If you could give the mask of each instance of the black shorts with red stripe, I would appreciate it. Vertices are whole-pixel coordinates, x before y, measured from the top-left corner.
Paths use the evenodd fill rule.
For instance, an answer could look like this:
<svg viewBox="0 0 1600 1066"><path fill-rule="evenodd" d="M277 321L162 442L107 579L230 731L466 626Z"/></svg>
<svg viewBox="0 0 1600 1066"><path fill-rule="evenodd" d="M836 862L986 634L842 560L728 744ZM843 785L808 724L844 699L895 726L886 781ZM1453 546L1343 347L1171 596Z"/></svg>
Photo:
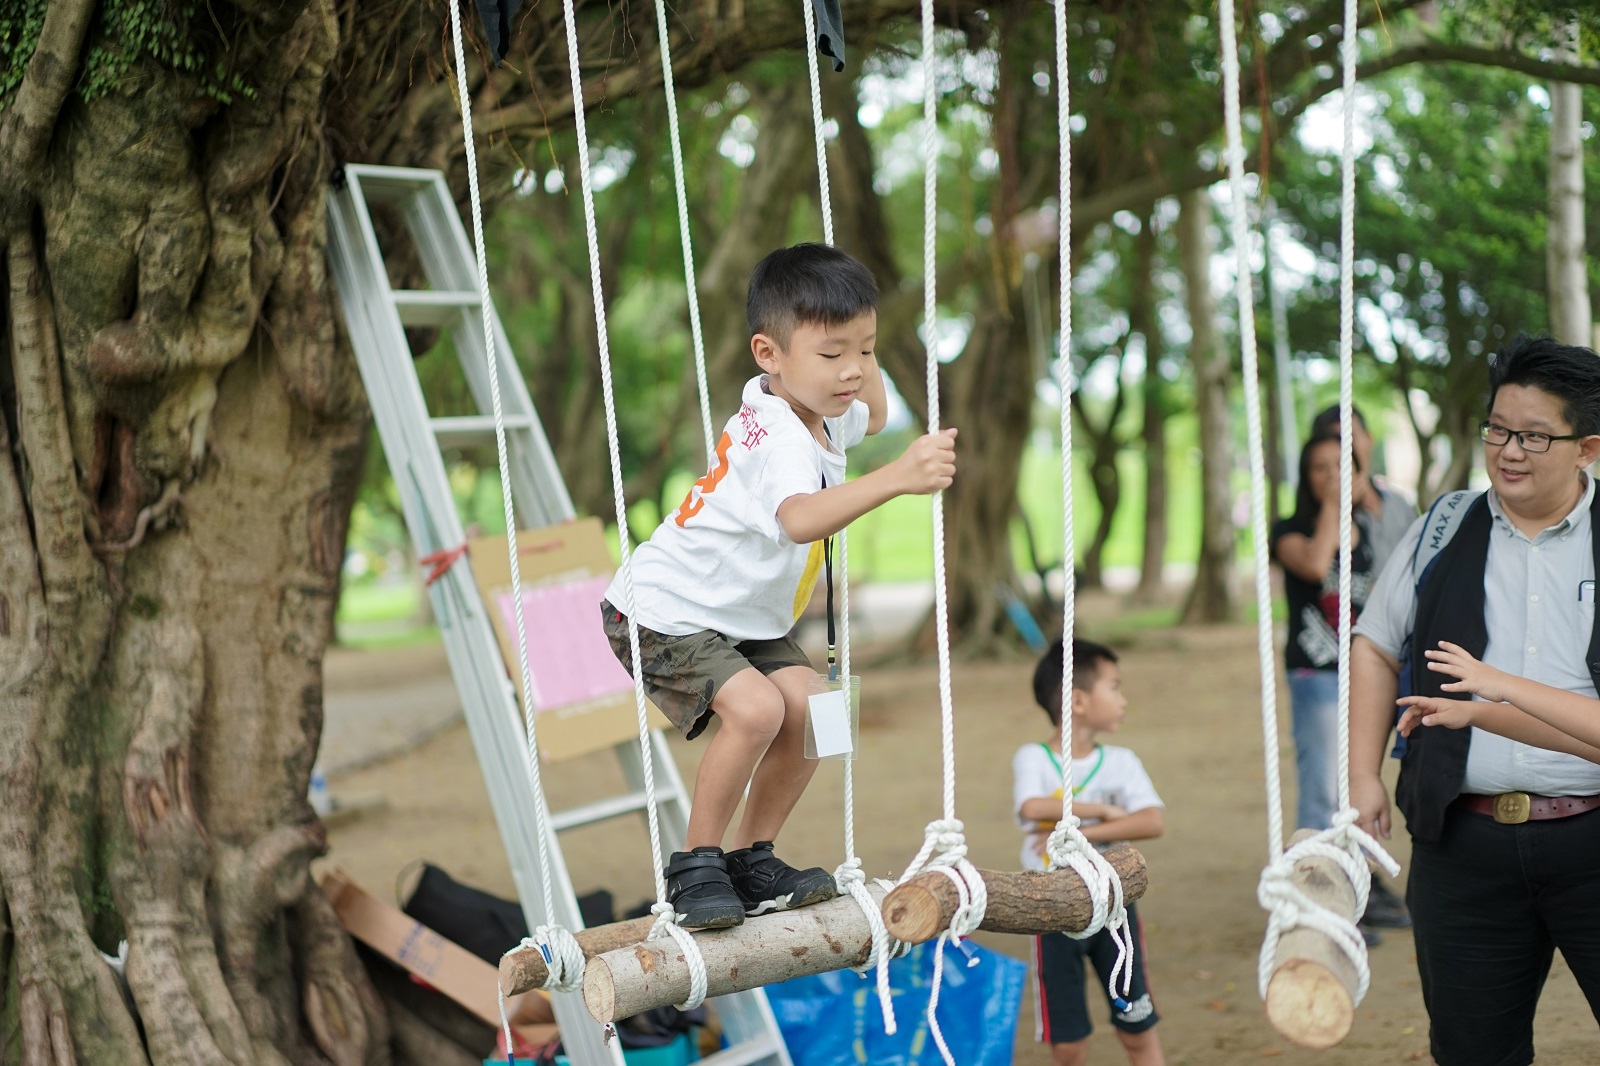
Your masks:
<svg viewBox="0 0 1600 1066"><path fill-rule="evenodd" d="M1135 905L1126 907L1134 948L1127 1010L1117 1010L1106 986L1117 960L1118 949L1109 932L1103 930L1092 937L1079 940L1060 932L1035 938L1036 1001L1039 1039L1046 1043L1069 1043L1087 1039L1093 1028L1087 1004L1085 959L1091 964L1098 978L1097 988L1110 1007L1111 1025L1126 1033L1141 1033L1155 1026L1160 1019L1149 991L1144 965L1144 937ZM1119 974L1118 992L1122 985Z"/></svg>

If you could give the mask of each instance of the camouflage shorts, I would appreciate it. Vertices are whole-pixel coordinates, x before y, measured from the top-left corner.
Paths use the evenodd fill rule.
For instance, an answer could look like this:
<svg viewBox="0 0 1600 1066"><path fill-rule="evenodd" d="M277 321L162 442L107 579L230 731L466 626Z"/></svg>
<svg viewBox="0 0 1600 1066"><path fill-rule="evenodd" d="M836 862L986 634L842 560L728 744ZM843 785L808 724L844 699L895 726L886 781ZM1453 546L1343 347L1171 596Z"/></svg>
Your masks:
<svg viewBox="0 0 1600 1066"><path fill-rule="evenodd" d="M665 635L640 626L638 630L645 691L658 708L689 740L699 735L710 722L710 705L723 685L742 670L753 667L768 675L792 666L811 666L809 659L791 635L775 639L736 641L708 629L681 636ZM627 617L604 599L601 604L603 627L614 652L631 675L632 660Z"/></svg>

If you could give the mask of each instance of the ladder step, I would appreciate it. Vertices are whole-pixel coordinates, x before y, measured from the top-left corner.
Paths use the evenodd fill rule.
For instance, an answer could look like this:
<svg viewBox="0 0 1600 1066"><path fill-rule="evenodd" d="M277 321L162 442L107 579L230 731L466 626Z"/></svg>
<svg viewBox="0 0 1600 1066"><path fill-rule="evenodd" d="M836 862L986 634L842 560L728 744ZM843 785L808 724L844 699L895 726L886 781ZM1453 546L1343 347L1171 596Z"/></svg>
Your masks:
<svg viewBox="0 0 1600 1066"><path fill-rule="evenodd" d="M551 814L551 826L557 832L644 810L648 804L644 791L634 791L582 806ZM682 797L669 790L657 789L657 805L681 801Z"/></svg>
<svg viewBox="0 0 1600 1066"><path fill-rule="evenodd" d="M698 1061L699 1066L745 1066L775 1056L781 1046L776 1038L768 1033L730 1046Z"/></svg>
<svg viewBox="0 0 1600 1066"><path fill-rule="evenodd" d="M441 448L465 447L494 443L494 421L493 416L458 416L430 418L429 423ZM525 415L505 415L502 423L508 432L532 428L532 419Z"/></svg>
<svg viewBox="0 0 1600 1066"><path fill-rule="evenodd" d="M479 293L469 291L410 290L393 290L391 294L402 324L409 327L440 327L454 322L461 311L475 310L481 307Z"/></svg>

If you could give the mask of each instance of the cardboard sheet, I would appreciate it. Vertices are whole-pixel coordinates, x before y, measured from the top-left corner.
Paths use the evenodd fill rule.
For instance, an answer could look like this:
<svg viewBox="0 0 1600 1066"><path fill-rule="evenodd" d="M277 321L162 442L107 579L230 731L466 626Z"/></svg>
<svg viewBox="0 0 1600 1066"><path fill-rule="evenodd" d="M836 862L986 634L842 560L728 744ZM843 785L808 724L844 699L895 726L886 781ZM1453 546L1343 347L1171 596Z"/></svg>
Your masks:
<svg viewBox="0 0 1600 1066"><path fill-rule="evenodd" d="M592 517L518 534L518 557L539 748L545 761L558 761L637 739L637 718L631 679L611 651L601 625L599 602L614 570L599 519ZM476 584L489 610L507 671L521 692L521 679L506 537L492 536L469 541L469 557ZM653 729L670 725L652 706L649 715Z"/></svg>

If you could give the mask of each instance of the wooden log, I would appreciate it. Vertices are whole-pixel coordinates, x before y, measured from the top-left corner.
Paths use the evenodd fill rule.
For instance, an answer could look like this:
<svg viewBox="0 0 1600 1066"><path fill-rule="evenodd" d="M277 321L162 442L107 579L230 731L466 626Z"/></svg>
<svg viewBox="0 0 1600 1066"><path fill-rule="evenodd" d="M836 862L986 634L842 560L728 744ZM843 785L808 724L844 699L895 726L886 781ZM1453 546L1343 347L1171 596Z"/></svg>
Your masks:
<svg viewBox="0 0 1600 1066"><path fill-rule="evenodd" d="M1339 1044L1353 1026L1358 978L1355 966L1333 940L1319 931L1298 927L1282 934L1276 949L1274 971L1266 990L1265 1007L1269 1021L1281 1036L1307 1048L1327 1049ZM1350 918L1355 918L1356 891L1342 867L1330 858L1308 857L1296 863L1291 881L1312 900ZM1312 834L1312 830L1300 830L1291 840L1291 845Z"/></svg>
<svg viewBox="0 0 1600 1066"><path fill-rule="evenodd" d="M869 921L853 898L845 895L817 905L747 919L743 925L728 929L693 933L706 967L708 997L724 995L786 980L864 964L872 948ZM585 971L584 998L590 1012L602 1024L631 1017L649 1009L684 1002L690 994L690 974L684 955L674 938L659 938L594 956ZM870 883L866 890L881 904L883 889Z"/></svg>
<svg viewBox="0 0 1600 1066"><path fill-rule="evenodd" d="M1006 872L978 869L987 888L988 904L980 928L986 931L1037 935L1060 931L1082 931L1093 917L1093 904L1081 877L1071 868L1047 872L1031 871ZM911 943L921 943L937 937L948 925L959 904L958 889L947 875L937 872L924 872L892 890L883 903L885 923L892 935ZM1122 881L1126 904L1141 899L1147 887L1147 872L1142 854L1125 842L1112 846L1104 855Z"/></svg>
<svg viewBox="0 0 1600 1066"><path fill-rule="evenodd" d="M647 936L655 921L653 915L641 918L578 930L574 936L586 959L640 942ZM548 968L539 950L533 947L513 949L502 957L499 964L499 983L508 996L543 987L548 975Z"/></svg>

